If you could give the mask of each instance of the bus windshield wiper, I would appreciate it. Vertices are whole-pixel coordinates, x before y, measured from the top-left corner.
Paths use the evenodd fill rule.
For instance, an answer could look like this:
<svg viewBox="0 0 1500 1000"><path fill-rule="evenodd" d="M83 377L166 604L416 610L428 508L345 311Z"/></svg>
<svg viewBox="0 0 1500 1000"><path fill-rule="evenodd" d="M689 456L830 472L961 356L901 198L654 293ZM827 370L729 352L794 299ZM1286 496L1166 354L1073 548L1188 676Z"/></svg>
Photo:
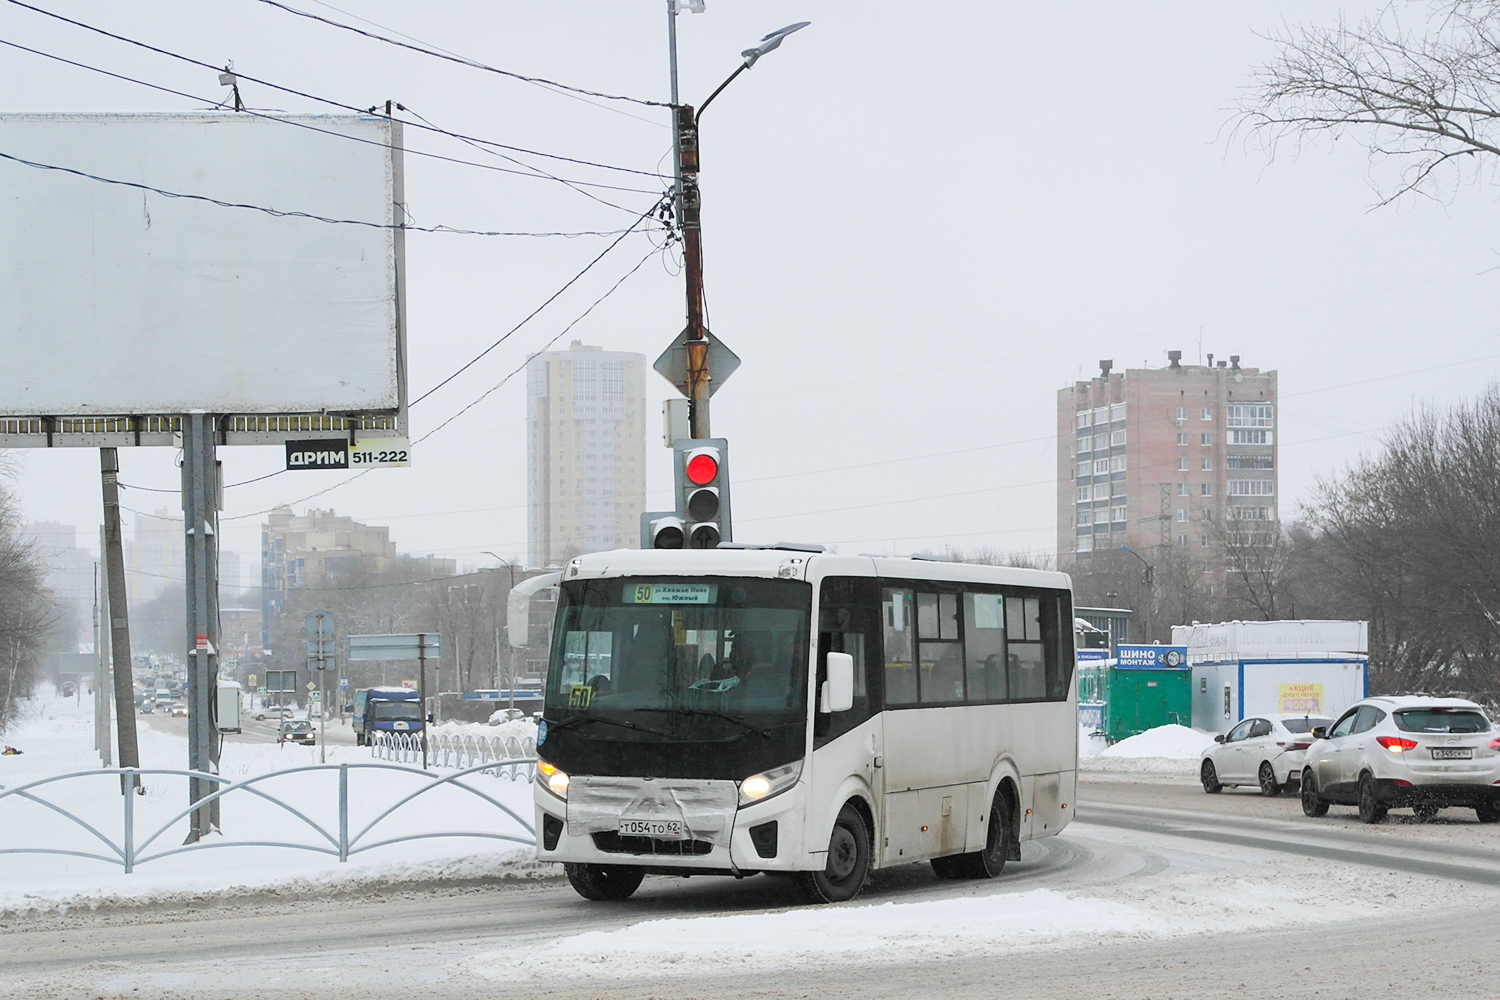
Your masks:
<svg viewBox="0 0 1500 1000"><path fill-rule="evenodd" d="M662 713L680 715L707 716L727 720L761 736L769 738L771 734L769 729L759 727L739 717L712 710L687 707L676 707L672 708L638 708L634 711L641 712Z"/></svg>
<svg viewBox="0 0 1500 1000"><path fill-rule="evenodd" d="M576 716L556 723L548 723L549 731L555 731L574 726L585 722L600 723L645 732L668 739L674 738L669 734L653 728L640 726L628 721L595 716Z"/></svg>

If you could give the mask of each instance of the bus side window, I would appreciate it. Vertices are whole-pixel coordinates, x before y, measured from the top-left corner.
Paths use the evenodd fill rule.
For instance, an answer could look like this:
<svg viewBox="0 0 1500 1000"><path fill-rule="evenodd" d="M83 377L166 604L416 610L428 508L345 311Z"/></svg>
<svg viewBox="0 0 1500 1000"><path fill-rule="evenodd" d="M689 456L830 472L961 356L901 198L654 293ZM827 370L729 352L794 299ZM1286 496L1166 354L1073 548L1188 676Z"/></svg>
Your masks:
<svg viewBox="0 0 1500 1000"><path fill-rule="evenodd" d="M1036 596L1006 596L1009 688L1014 699L1024 701L1042 700L1047 697L1047 687L1041 621L1041 599Z"/></svg>
<svg viewBox="0 0 1500 1000"><path fill-rule="evenodd" d="M908 590L884 589L882 600L883 615L885 704L889 706L916 704L917 700L917 684L914 660L914 626L912 593Z"/></svg>
<svg viewBox="0 0 1500 1000"><path fill-rule="evenodd" d="M964 696L963 656L958 629L958 595L954 593L917 593L917 618L920 668L918 676L920 701L924 703L949 703L962 701Z"/></svg>
<svg viewBox="0 0 1500 1000"><path fill-rule="evenodd" d="M1006 671L1004 599L1000 594L968 592L966 598L965 642L968 702L983 703L1003 701L1009 697Z"/></svg>

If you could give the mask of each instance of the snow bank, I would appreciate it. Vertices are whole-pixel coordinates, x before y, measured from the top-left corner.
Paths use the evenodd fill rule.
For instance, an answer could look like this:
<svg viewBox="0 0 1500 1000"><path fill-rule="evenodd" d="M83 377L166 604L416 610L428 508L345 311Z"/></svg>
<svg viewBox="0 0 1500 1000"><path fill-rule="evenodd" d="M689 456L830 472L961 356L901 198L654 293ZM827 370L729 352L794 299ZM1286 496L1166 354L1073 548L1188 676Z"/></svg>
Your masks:
<svg viewBox="0 0 1500 1000"><path fill-rule="evenodd" d="M554 941L548 948L487 952L462 963L461 969L497 982L516 978L646 980L663 975L718 974L741 972L762 976L767 968L820 957L860 962L930 961L1058 941L1079 934L1148 935L1145 929L1154 922L1147 913L1126 904L1099 899L1074 899L1043 888L1022 893L867 906L823 907L755 914L646 921L618 930L588 932Z"/></svg>
<svg viewBox="0 0 1500 1000"><path fill-rule="evenodd" d="M482 723L448 721L433 727L432 731L435 735L450 736L470 736L488 738L494 737L523 739L528 738L535 740L537 732L536 721L529 719L519 719L497 725Z"/></svg>
<svg viewBox="0 0 1500 1000"><path fill-rule="evenodd" d="M1098 731L1090 726L1079 726L1079 735L1078 752L1080 758L1089 758L1097 756L1108 747L1108 741L1101 735L1093 735Z"/></svg>
<svg viewBox="0 0 1500 1000"><path fill-rule="evenodd" d="M373 848L341 864L334 855L293 848L236 846L241 840L286 842L330 850L328 837L276 803L248 791L234 791L221 800L222 846L142 862L131 875L109 861L44 854L13 855L0 866L0 912L167 900L208 893L242 894L259 890L338 893L377 880L400 882L499 877L537 870L529 830L478 795L450 783L425 792L373 826L358 846L410 835L459 832L508 835L524 843L482 837L417 839ZM0 786L12 788L56 775L98 770L99 758L93 746L91 698L47 698L27 703L22 722L4 736L24 754L0 757ZM338 770L332 769L285 774L286 769L319 764L318 747L226 742L222 750L220 774L233 780L275 775L252 786L298 810L335 838L338 830ZM0 848L52 848L113 856L114 849L56 811L10 795L0 799ZM136 847L145 856L183 843L188 821L174 818L189 805L185 777L148 774L144 794L134 798ZM33 793L85 819L117 846L123 839L123 810L118 776L95 774L40 785ZM424 776L385 769L349 769L349 835L356 836L402 798L431 784ZM154 728L146 717L137 730L144 768L186 769L186 739ZM533 811L528 781L476 774L465 781L500 802L529 825ZM327 746L327 763L377 764L370 747ZM479 727L489 735L526 735L507 727Z"/></svg>
<svg viewBox="0 0 1500 1000"><path fill-rule="evenodd" d="M1101 752L1102 757L1197 759L1205 748L1213 744L1213 735L1179 725L1172 724L1155 728L1113 744Z"/></svg>

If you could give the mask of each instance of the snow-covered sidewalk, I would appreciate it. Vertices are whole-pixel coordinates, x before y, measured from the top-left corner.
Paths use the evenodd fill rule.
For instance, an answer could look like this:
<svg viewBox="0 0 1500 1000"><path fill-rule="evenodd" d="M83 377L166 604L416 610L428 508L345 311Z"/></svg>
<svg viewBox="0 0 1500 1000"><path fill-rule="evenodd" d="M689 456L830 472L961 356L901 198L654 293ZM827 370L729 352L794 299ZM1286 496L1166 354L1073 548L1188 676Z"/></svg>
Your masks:
<svg viewBox="0 0 1500 1000"><path fill-rule="evenodd" d="M538 871L526 826L532 817L531 792L524 775L471 774L463 782L495 802L450 783L424 792L383 819L380 815L409 795L433 784L433 778L387 767L348 767L348 837L354 843L349 863L338 862L340 764L378 764L370 748L326 747L328 767L283 773L319 765L319 749L304 746L225 743L219 773L234 781L269 776L223 797L220 808L221 833L204 841L216 846L153 858L182 844L187 834L187 778L175 775L146 775L144 794L133 797L135 851L142 860L130 875L117 862L53 854L0 854L0 912L90 906L211 893L334 891L378 877L383 882L499 876ZM124 805L119 776L101 773L68 778L33 788L33 794L89 823L94 833L50 807L12 795L0 798L0 849L41 848L115 857L124 843ZM9 789L54 776L99 770L99 758L92 748L92 706L87 694L80 699L42 698L27 704L27 718L4 737L24 753L0 758L0 786ZM186 770L186 740L142 725L139 732L142 768ZM501 835L515 840L450 836L455 832ZM332 854L264 844L289 843L319 848ZM427 836L373 847L388 840Z"/></svg>

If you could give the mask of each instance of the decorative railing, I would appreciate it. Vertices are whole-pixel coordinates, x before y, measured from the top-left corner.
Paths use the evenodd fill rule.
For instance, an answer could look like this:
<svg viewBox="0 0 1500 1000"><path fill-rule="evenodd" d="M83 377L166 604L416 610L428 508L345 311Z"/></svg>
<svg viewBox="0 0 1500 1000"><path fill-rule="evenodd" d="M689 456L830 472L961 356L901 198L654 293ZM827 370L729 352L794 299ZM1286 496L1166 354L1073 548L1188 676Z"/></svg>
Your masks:
<svg viewBox="0 0 1500 1000"><path fill-rule="evenodd" d="M351 856L396 843L434 838L470 837L506 841L530 846L535 843L535 831L528 820L484 790L465 782L480 773L507 770L513 781L534 774L535 757L496 758L441 776L418 769L385 763L311 765L271 772L236 781L224 776L188 770L117 768L56 775L11 788L0 787L0 830L8 841L29 825L7 816L10 807L25 801L44 807L85 831L95 850L76 850L69 847L0 847L0 854L52 854L94 859L121 865L128 874L139 864L178 854L222 847L277 847L328 854L345 863ZM81 816L77 810L47 797L64 783L119 774L120 788L132 787L150 776L195 779L217 786L213 792L145 833L136 828L137 795L113 793L121 811L113 827L121 832L118 839L100 828L107 824ZM180 846L167 847L163 838L196 810L231 797L257 797L278 807L295 828L311 832L312 843L219 836ZM517 826L519 831L449 829L384 836L374 831L414 801L443 788L455 789L484 801ZM351 833L349 776L364 771L398 772L420 781L420 786L396 800ZM337 822L325 825L312 818L305 803L300 807L263 787L287 776L312 772L337 772Z"/></svg>

